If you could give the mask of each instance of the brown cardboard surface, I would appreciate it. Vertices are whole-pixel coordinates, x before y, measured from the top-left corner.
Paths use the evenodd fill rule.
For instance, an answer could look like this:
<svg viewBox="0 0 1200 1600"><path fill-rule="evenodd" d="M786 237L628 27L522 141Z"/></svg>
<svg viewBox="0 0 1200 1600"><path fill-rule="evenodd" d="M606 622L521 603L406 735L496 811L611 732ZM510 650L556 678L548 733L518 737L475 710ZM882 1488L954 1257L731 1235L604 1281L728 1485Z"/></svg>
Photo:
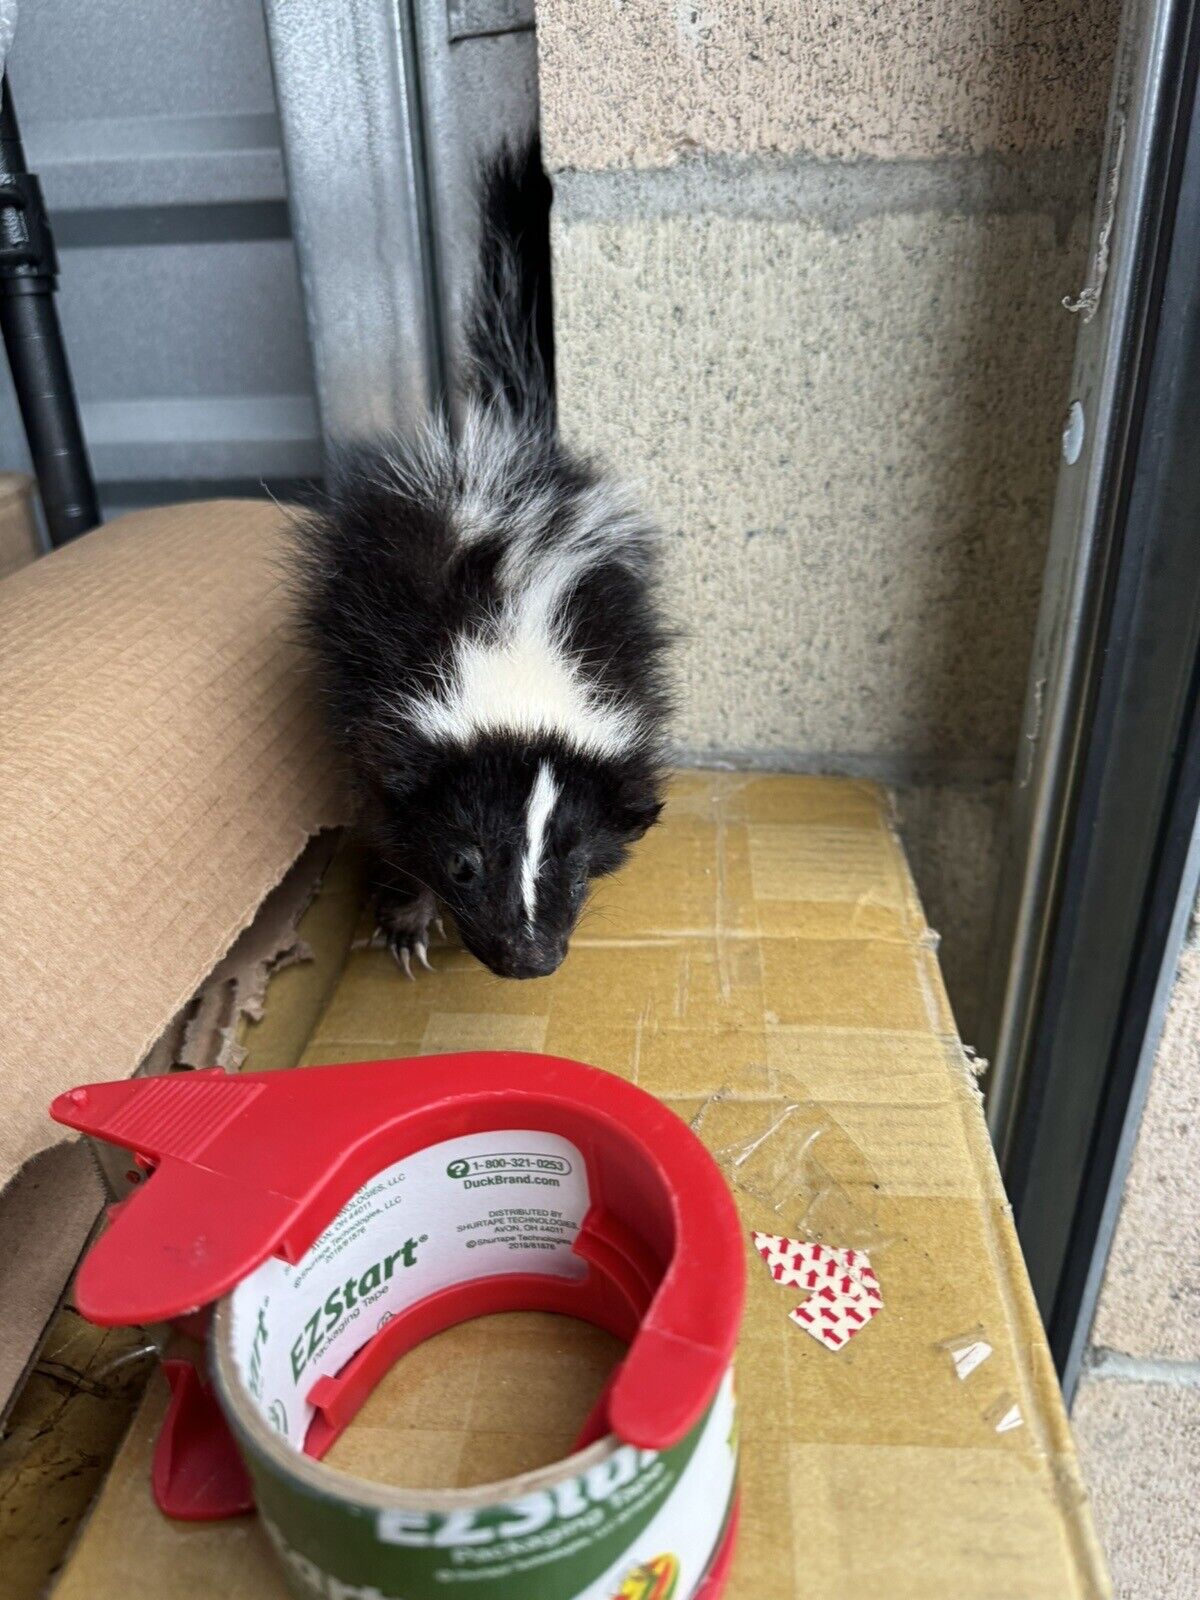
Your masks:
<svg viewBox="0 0 1200 1600"><path fill-rule="evenodd" d="M455 947L434 952L436 972L407 985L383 951L354 949L302 1053L305 1063L513 1045L574 1055L639 1081L693 1121L729 1175L747 1230L750 1293L739 1357L744 1529L726 1600L787 1600L825 1593L933 1600L1066 1600L1109 1593L1058 1391L966 1062L955 1035L928 932L880 793L868 784L823 779L687 774L676 779L664 826L648 835L627 873L602 889L561 973L538 984L498 982ZM557 1456L614 1356L601 1336L545 1318L493 1318L443 1336L396 1365L335 1449L339 1466L392 1482L465 1484ZM147 1462L164 1397L154 1387L55 1592L58 1600L106 1600L138 1591L180 1600L276 1600L285 1593L254 1522L191 1529L165 1523L149 1502ZM827 1351L787 1319L800 1294L776 1286L748 1243L751 1228L869 1248L884 1292L884 1311L839 1354ZM993 1352L965 1381L957 1377L947 1341L983 1338ZM996 1431L1015 1405L1021 1425Z"/></svg>
<svg viewBox="0 0 1200 1600"><path fill-rule="evenodd" d="M0 1447L0 1588L5 1600L38 1600L62 1558L138 1405L152 1357L141 1329L96 1329L66 1308L55 1319L34 1368L10 1415Z"/></svg>
<svg viewBox="0 0 1200 1600"><path fill-rule="evenodd" d="M267 896L253 918L209 976L185 1018L173 1066L195 1069L218 1065L228 1070L241 1066L247 1052L243 1039L247 1023L261 1021L268 986L276 976L295 964L312 960L314 955L298 928L337 850L338 835L328 831L312 841L277 886Z"/></svg>
<svg viewBox="0 0 1200 1600"><path fill-rule="evenodd" d="M87 1146L81 1141L45 1149L29 1162L16 1180L0 1192L0 1305L3 1309L0 1342L0 1420L4 1415L100 1212L105 1190Z"/></svg>
<svg viewBox="0 0 1200 1600"><path fill-rule="evenodd" d="M33 497L33 481L27 474L4 472L0 474L0 580L30 563L42 553L34 514Z"/></svg>
<svg viewBox="0 0 1200 1600"><path fill-rule="evenodd" d="M281 568L283 516L269 504L220 502L133 514L42 559L0 582L0 1000L4 1069L0 1082L0 1184L59 1135L44 1113L51 1096L75 1081L128 1074L229 946L314 831L341 820L340 799L289 624Z"/></svg>

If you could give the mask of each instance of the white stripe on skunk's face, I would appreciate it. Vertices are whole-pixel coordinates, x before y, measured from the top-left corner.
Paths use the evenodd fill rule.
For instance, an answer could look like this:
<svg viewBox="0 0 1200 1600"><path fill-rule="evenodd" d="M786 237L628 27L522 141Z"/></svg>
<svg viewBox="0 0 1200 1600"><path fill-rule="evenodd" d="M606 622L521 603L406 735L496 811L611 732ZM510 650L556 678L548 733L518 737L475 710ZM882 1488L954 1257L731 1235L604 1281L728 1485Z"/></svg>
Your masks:
<svg viewBox="0 0 1200 1600"><path fill-rule="evenodd" d="M531 923L535 921L537 909L537 880L542 864L547 824L560 793L548 761L539 765L531 789L526 811L526 842L521 864L521 895L526 916Z"/></svg>

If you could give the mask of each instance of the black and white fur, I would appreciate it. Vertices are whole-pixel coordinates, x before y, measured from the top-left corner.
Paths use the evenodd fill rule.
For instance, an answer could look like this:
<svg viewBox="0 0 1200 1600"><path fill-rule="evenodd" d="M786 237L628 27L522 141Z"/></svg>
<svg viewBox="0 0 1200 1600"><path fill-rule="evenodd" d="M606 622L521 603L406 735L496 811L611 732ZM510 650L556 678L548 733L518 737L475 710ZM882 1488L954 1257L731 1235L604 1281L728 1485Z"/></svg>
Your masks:
<svg viewBox="0 0 1200 1600"><path fill-rule="evenodd" d="M347 452L334 464L325 498L303 521L300 539L302 618L318 659L333 730L352 776L363 827L378 864L377 905L380 929L410 977L413 957L424 964L440 904L451 910L464 945L498 976L545 976L560 965L592 879L615 870L661 810L665 719L669 709L665 631L655 598L656 534L633 500L595 466L561 445L554 420L546 282L549 192L535 144L522 154L502 153L481 176L483 245L469 329L470 371L455 430L441 417L412 441L391 438Z"/></svg>

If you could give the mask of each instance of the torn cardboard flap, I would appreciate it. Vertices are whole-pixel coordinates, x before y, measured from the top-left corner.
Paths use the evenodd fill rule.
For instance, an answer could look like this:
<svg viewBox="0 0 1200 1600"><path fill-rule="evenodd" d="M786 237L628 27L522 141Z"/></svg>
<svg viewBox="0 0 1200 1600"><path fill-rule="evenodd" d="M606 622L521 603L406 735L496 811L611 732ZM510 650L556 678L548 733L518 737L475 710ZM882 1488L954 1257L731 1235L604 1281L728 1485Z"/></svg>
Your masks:
<svg viewBox="0 0 1200 1600"><path fill-rule="evenodd" d="M53 1146L33 1159L0 1196L0 1239L10 1246L0 1257L0 1297L5 1307L0 1354L0 1417L36 1349L68 1276L106 1195L94 1154L123 1191L126 1159L104 1163L104 1151L116 1149L80 1141ZM337 837L326 833L313 840L265 902L235 948L253 970L262 951L312 950L314 962L273 963L270 1004L261 1023L249 1019L235 1033L248 1038L257 1070L292 1064L343 964L361 904L361 861L356 851L344 847L328 862ZM112 1454L100 1461L90 1429L77 1436L73 1409L65 1407L54 1427L65 1436L46 1440L46 1456L69 1482L46 1495L44 1477L16 1455L19 1445L10 1443L0 1489L9 1514L5 1569L17 1600L40 1599ZM139 1075L172 1071L179 1059L189 1006L173 1020L138 1067ZM107 1335L63 1311L55 1320L48 1337L53 1342L63 1323L75 1330L79 1362L90 1361L90 1350L104 1345ZM30 1411L28 1384L10 1415L13 1430ZM257 999L257 985L251 970L242 970L238 990ZM86 1487L74 1466L84 1456L93 1480Z"/></svg>
<svg viewBox="0 0 1200 1600"><path fill-rule="evenodd" d="M870 785L836 780L685 773L676 778L663 826L650 831L624 873L602 887L561 971L536 983L499 982L453 944L432 950L435 971L407 984L383 950L353 949L302 1053L303 1064L489 1048L525 1048L582 1059L639 1082L695 1126L726 1172L739 1206L749 1266L747 1309L738 1361L743 1516L738 1556L723 1600L795 1600L812 1594L922 1595L934 1600L1100 1600L1109 1592L1054 1374L968 1068L956 1037L923 917L880 793ZM382 1481L450 1486L485 1481L540 1463L587 1408L613 1354L592 1329L564 1335L556 1319L493 1318L439 1336L394 1366L334 1448L330 1464ZM175 1600L282 1600L285 1585L255 1524L184 1528L164 1522L149 1499L148 1456L164 1397L154 1388L65 1571L54 1600L112 1600L137 1591ZM868 1253L882 1308L838 1350L819 1342L788 1316L803 1296L775 1280L754 1248L753 1233L788 1237L803 1224L807 1241ZM966 1329L990 1351L963 1382L951 1356ZM829 872L815 844L838 830L840 869Z"/></svg>
<svg viewBox="0 0 1200 1600"><path fill-rule="evenodd" d="M5 1308L0 1346L0 1419L5 1415L105 1200L104 1173L113 1192L125 1192L126 1153L84 1141L48 1147L30 1160L0 1193L0 1298ZM308 958L308 946L296 929L337 849L338 833L328 830L311 841L192 999L173 1017L135 1069L138 1076L153 1076L182 1068L235 1067L246 1053L241 1041L246 1026L261 1017L267 985L276 974Z"/></svg>
<svg viewBox="0 0 1200 1600"><path fill-rule="evenodd" d="M81 1078L128 1075L231 944L313 833L344 820L341 796L290 624L284 577L286 522L277 508L251 502L218 502L133 514L58 551L0 582L0 704L4 706L0 779L0 993L5 1071L0 1086L0 1183L59 1136L44 1111L53 1095Z"/></svg>
<svg viewBox="0 0 1200 1600"><path fill-rule="evenodd" d="M311 901L337 847L337 835L328 832L312 842L284 878L265 898L256 916L217 965L186 1012L172 1066L197 1069L219 1066L228 1070L240 1067L247 1052L242 1040L245 1023L261 1021L269 983L275 975L293 965L313 959L311 949L298 932L298 923Z"/></svg>
<svg viewBox="0 0 1200 1600"><path fill-rule="evenodd" d="M65 1329L72 1331L70 1361L76 1370L94 1370L94 1353L106 1348L113 1333L89 1326L68 1309L59 1310L43 1343L42 1337L106 1197L102 1169L115 1193L127 1193L128 1154L114 1147L83 1140L52 1146L31 1160L0 1196L0 1301L5 1307L0 1345L0 1425L8 1442L0 1457L0 1501L7 1507L6 1572L17 1600L41 1596L110 1462L124 1421L136 1406L131 1373L120 1394L107 1382L92 1393L96 1407L63 1406L38 1454L26 1451L30 1416L40 1416L47 1374L69 1396L77 1380L58 1348ZM285 990L301 977L300 1000L318 1009L322 984L332 982L344 956L359 878L353 852L344 850L329 869L339 836L327 832L314 839L263 903L254 920L196 997L170 1024L140 1064L136 1075L159 1075L179 1068L188 1030L191 1053L206 1064L222 1051L237 1060L247 1031L256 1039L256 1064L288 1048L275 1026L264 1029L254 1021L265 1003L264 986L286 971ZM196 1019L217 1015L227 1019L221 1034L200 1031ZM304 1005L293 1005L284 1032L292 1036L303 1027ZM304 969L309 949L323 965L320 980ZM101 1412L110 1449L101 1454L95 1435ZM218 1007L206 998L215 982L227 999ZM318 916L305 916L319 887L322 901Z"/></svg>
<svg viewBox="0 0 1200 1600"><path fill-rule="evenodd" d="M243 1039L248 1025L261 1020L268 985L277 974L312 958L312 953L297 929L337 851L340 833L329 829L311 841L277 886L269 892L253 919L185 1007L171 1021L138 1066L136 1076L154 1076L181 1070L200 1070L216 1066L235 1071L247 1055ZM113 1146L88 1140L90 1150L115 1195L126 1192L127 1153ZM9 1188L17 1191L24 1181L24 1170Z"/></svg>
<svg viewBox="0 0 1200 1600"><path fill-rule="evenodd" d="M104 1191L97 1166L84 1146L60 1146L42 1150L7 1183L8 1171L0 1169L0 1280L5 1308L0 1353L0 1417L6 1411L101 1208ZM295 929L336 846L336 835L329 832L311 843L254 914L252 885L246 891L245 913L254 919L176 1016L160 1019L158 1036L133 1070L150 1075L180 1067L235 1066L243 1051L237 1040L245 1021L259 1016L267 980L307 952ZM67 1076L110 1070L110 1063L96 1052L92 1017L77 1018ZM70 893L62 865L46 886L45 920L52 909L50 895ZM27 481L22 478L7 493L27 509ZM33 731L47 751L56 739L56 725ZM170 725L157 742L181 761L185 752L171 743ZM139 975L131 970L125 1004L138 1002ZM0 543L6 518L5 484L0 474ZM183 947L193 933L185 921L173 928ZM0 863L0 898L5 897L6 870L14 870ZM121 1179L128 1163L117 1160L113 1179ZM45 1138L60 1138L59 1130L45 1122ZM112 915L121 909L114 877ZM138 893L138 873L130 874L130 893ZM114 699L109 714L115 724L121 709ZM197 506L197 526L204 526L206 509ZM5 721L5 761L11 752ZM38 997L25 995L31 1009ZM49 1009L53 989L43 997ZM43 1123L46 1107L36 1107Z"/></svg>

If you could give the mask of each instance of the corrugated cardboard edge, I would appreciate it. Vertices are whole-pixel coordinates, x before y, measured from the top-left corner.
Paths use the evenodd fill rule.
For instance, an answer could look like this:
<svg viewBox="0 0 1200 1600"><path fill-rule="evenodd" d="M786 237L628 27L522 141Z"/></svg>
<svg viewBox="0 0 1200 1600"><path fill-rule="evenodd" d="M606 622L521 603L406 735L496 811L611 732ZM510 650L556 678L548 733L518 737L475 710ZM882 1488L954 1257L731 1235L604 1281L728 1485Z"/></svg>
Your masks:
<svg viewBox="0 0 1200 1600"><path fill-rule="evenodd" d="M0 580L32 562L43 552L35 511L33 479L26 474L14 472L0 473Z"/></svg>
<svg viewBox="0 0 1200 1600"><path fill-rule="evenodd" d="M297 928L316 894L339 845L340 831L327 829L315 837L262 902L251 921L184 1008L171 1021L136 1070L135 1076L153 1076L181 1070L199 1070L217 1067L237 1071L247 1054L242 1039L246 1024L261 1019L268 987L275 975L293 965L311 960L311 953ZM95 1144L93 1151L117 1195L126 1191L123 1176L128 1166L127 1154L116 1147Z"/></svg>
<svg viewBox="0 0 1200 1600"><path fill-rule="evenodd" d="M983 1064L969 1057L959 1038L937 956L938 935L928 926L900 832L893 797L884 790L885 819L904 872L911 913L926 927L914 953L931 1025L959 1070L955 1073L966 1143L984 1195L985 1231L1010 1326L1018 1332L1012 1343L1023 1390L1018 1398L1024 1423L1030 1428L1049 1467L1063 1526L1086 1593L1100 1596L1110 1594L1107 1566L1081 1475L1060 1386L1053 1365L1026 1266L1012 1222L1012 1215L982 1112L982 1093L978 1079Z"/></svg>
<svg viewBox="0 0 1200 1600"><path fill-rule="evenodd" d="M334 834L323 834L313 841L279 887L265 901L249 930L238 942L243 961L236 989L251 1002L236 1033L235 1049L248 1051L245 1064L254 1071L294 1065L300 1047L342 971L361 904L360 857L353 849L338 848ZM60 1566L63 1551L76 1542L91 1499L87 1482L79 1482L73 1469L83 1441L91 1468L116 1473L114 1449L101 1464L93 1459L94 1440L64 1413L53 1428L64 1435L50 1456L83 1492L75 1498L61 1485L48 1497L35 1479L19 1471L12 1478L10 1514L19 1521L25 1560L17 1568L30 1582L17 1581L20 1594L34 1600ZM72 1363L87 1368L93 1351L105 1348L106 1330L92 1329L61 1310L52 1318L47 1336L52 1345L65 1327L72 1335ZM138 1070L140 1075L167 1072L178 1062L188 1016L205 1008L191 1008L174 1019ZM149 1391L134 1407L138 1419L150 1410L160 1422L161 1376L153 1373ZM257 989L265 953L267 957L267 990L262 1021L252 1018L263 997ZM82 1157L86 1172L96 1171L83 1142L54 1149ZM301 945L313 959L273 961L272 948L284 957ZM212 976L229 977L233 951ZM120 1155L111 1168L121 1180L127 1163ZM59 1517L64 1514L74 1518L64 1541ZM107 1395L102 1403L110 1407L124 1404L123 1396ZM46 1345L45 1338L36 1347L36 1363L40 1365ZM145 1472L135 1474L139 1489L145 1486ZM271 1557L261 1556L273 1578ZM194 1347L176 1352L194 1358ZM21 1407L14 1407L12 1415L17 1426Z"/></svg>
<svg viewBox="0 0 1200 1600"><path fill-rule="evenodd" d="M12 1404L98 1219L106 1194L98 1160L105 1152L78 1140L54 1145L35 1156L0 1193L0 1411L0 1423ZM330 830L314 839L263 902L250 923L183 1011L175 1016L136 1069L136 1076L160 1075L176 1069L214 1066L237 1067L246 1052L239 1041L245 1021L261 1018L268 985L276 973L309 957L296 929L318 889L337 847L338 835ZM126 1153L105 1147L114 1159L115 1177L127 1167Z"/></svg>
<svg viewBox="0 0 1200 1600"><path fill-rule="evenodd" d="M313 899L336 850L340 834L329 829L314 838L284 878L266 897L254 918L210 976L188 1011L173 1066L196 1069L217 1066L236 1071L245 1059L246 1047L240 1042L244 1022L261 1020L268 986L275 974L294 964L312 959L311 952L299 935L297 926Z"/></svg>
<svg viewBox="0 0 1200 1600"><path fill-rule="evenodd" d="M0 973L7 1073L0 1085L0 1180L58 1139L45 1109L53 1095L77 1081L132 1073L167 1023L189 1000L314 834L345 820L344 803L293 629L281 570L286 550L286 519L269 504L216 502L135 514L58 551L0 584L0 689L9 759L0 771L0 921L7 928Z"/></svg>

